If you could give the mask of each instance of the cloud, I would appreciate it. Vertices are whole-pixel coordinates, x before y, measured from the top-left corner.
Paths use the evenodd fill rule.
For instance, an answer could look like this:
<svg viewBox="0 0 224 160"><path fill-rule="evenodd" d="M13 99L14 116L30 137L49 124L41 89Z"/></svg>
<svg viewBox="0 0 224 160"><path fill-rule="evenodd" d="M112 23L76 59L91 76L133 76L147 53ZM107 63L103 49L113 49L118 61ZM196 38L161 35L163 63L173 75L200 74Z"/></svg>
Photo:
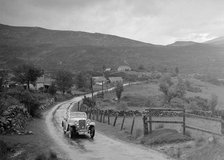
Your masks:
<svg viewBox="0 0 224 160"><path fill-rule="evenodd" d="M212 37L223 36L224 20L224 1L220 0L155 0L74 0L0 0L0 23L3 23L15 25L38 26L52 29L67 30L78 30L90 32L96 32L112 34L151 43L165 44L170 43L176 40L188 40L203 41Z"/></svg>
<svg viewBox="0 0 224 160"><path fill-rule="evenodd" d="M83 9L85 10L86 8L93 7L96 5L101 4L99 5L103 5L108 1L102 0L26 0L28 4L29 3L37 7L46 8L46 9L63 11L73 9Z"/></svg>

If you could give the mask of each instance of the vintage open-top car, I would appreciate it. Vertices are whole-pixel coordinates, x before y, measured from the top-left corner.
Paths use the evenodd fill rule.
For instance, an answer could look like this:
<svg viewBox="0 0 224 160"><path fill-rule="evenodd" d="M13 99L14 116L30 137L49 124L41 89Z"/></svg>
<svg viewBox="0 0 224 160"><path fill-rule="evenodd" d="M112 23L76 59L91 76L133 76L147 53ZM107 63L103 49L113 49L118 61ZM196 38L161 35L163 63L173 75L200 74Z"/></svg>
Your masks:
<svg viewBox="0 0 224 160"><path fill-rule="evenodd" d="M95 134L95 122L92 122L89 118L88 120L87 116L85 112L69 112L62 122L62 125L64 133L65 134L67 133L70 138L72 138L80 134L84 134L89 133L91 138L93 138Z"/></svg>

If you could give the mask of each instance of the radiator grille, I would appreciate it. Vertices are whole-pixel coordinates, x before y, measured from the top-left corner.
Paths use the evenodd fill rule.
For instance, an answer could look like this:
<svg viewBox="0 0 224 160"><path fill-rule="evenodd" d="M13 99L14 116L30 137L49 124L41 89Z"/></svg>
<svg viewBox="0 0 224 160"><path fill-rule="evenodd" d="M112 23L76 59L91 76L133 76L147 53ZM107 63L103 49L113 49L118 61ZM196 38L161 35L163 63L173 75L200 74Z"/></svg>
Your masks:
<svg viewBox="0 0 224 160"><path fill-rule="evenodd" d="M85 129L86 123L86 121L84 120L79 120L79 128L81 129Z"/></svg>

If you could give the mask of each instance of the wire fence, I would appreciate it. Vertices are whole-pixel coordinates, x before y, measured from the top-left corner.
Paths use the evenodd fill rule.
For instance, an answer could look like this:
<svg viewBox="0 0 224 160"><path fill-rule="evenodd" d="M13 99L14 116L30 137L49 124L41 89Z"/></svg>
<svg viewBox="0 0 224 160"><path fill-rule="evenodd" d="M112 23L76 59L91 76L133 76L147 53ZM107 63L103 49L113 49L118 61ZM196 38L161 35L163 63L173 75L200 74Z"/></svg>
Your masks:
<svg viewBox="0 0 224 160"><path fill-rule="evenodd" d="M154 129L165 127L175 129L185 134L186 130L192 130L210 134L214 135L223 136L224 134L224 116L218 118L208 117L193 114L189 113L182 109L173 109L155 108L150 110L150 112L148 108L145 112L133 111L125 111L105 110L94 108L90 108L80 103L77 110L86 112L89 118L96 121L110 125L114 126L118 130L124 130L129 133L136 136L137 135L147 134L153 131ZM160 124L164 126L160 127Z"/></svg>
<svg viewBox="0 0 224 160"><path fill-rule="evenodd" d="M129 133L134 135L139 134L143 132L142 113L138 111L123 111L107 110L103 110L95 108L89 108L83 105L78 105L78 109L79 111L83 111L87 113L88 118L99 122L107 124L113 126L117 129L122 131L123 130L124 130Z"/></svg>

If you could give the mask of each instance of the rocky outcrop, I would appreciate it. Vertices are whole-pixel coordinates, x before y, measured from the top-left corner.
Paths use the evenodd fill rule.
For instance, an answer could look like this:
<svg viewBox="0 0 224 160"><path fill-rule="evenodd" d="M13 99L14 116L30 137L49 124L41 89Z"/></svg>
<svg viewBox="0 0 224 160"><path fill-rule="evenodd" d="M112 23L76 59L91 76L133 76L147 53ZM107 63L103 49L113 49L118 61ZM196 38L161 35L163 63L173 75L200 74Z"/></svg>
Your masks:
<svg viewBox="0 0 224 160"><path fill-rule="evenodd" d="M28 134L28 132L26 132L25 133L24 128L27 123L29 118L30 118L29 114L27 110L24 106L14 105L13 106L9 106L3 113L1 116L0 121L0 134Z"/></svg>

